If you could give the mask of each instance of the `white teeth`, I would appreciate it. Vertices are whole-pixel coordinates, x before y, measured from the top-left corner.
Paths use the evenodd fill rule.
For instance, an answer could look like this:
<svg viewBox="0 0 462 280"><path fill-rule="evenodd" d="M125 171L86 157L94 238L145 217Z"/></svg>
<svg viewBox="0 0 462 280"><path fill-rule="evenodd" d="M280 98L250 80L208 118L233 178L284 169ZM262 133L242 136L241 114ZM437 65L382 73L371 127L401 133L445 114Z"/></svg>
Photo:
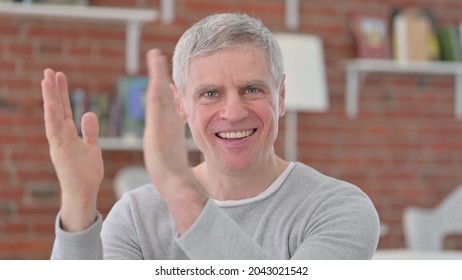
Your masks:
<svg viewBox="0 0 462 280"><path fill-rule="evenodd" d="M227 132L222 132L218 133L218 136L224 139L238 139L247 137L253 134L254 130L249 130L245 131Z"/></svg>

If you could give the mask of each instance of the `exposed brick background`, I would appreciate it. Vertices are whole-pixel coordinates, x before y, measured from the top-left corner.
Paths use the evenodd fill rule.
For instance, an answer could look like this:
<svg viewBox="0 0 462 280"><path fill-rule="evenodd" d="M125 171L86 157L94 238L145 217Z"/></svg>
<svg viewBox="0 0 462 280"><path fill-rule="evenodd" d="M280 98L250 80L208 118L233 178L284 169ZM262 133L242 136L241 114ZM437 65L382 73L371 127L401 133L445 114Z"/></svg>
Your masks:
<svg viewBox="0 0 462 280"><path fill-rule="evenodd" d="M431 9L439 24L456 24L462 20L462 0L385 0L381 1L353 0L301 0L300 32L319 35L323 40L327 67L330 108L327 113L299 113L299 160L312 166L327 174L349 181L359 186L371 197L379 212L382 222L390 227L388 233L381 238L379 248L395 248L404 246L402 227L402 210L409 205L433 207L462 181L462 122L454 119L454 78L449 76L378 74L368 75L360 90L359 113L356 119L349 119L345 113L345 79L343 61L355 56L355 45L348 23L348 18L354 11L388 16L395 5L418 5ZM115 80L125 72L125 28L123 24L21 17L0 15L0 259L48 259L54 237L53 224L59 205L59 186L49 156L44 130L40 84L43 69L49 67L66 72L72 88L80 87L95 94L113 94ZM161 47L170 57L175 43L184 30L197 20L211 13L234 11L244 12L262 19L264 23L274 31L284 31L284 0L225 1L199 0L176 0L175 22L166 26L157 21L144 26L140 52L141 74L145 73L144 54L151 47ZM112 184L113 177L120 168L133 164L142 164L142 152L103 151L106 173L101 190L98 207L104 215L109 211L115 200ZM92 0L92 5L147 8L157 8L160 1L126 1ZM461 238L452 237L444 245L448 248L461 248ZM277 150L282 153L282 136L277 143Z"/></svg>

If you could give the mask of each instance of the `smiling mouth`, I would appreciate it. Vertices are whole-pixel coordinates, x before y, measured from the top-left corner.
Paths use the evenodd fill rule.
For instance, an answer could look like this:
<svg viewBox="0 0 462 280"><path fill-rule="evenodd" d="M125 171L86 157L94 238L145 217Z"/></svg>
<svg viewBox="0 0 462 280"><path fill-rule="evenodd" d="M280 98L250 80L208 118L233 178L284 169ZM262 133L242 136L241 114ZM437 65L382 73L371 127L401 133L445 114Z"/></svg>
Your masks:
<svg viewBox="0 0 462 280"><path fill-rule="evenodd" d="M225 139L240 139L248 137L252 135L256 132L256 129L252 129L250 130L241 131L225 132L220 132L215 134L220 138Z"/></svg>

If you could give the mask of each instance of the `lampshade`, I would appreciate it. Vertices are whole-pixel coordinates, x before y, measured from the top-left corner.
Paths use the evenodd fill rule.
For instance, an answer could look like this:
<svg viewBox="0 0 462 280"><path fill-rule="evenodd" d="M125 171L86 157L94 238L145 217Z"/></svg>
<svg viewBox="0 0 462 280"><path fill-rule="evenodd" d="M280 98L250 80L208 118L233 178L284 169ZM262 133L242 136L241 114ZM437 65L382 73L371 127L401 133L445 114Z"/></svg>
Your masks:
<svg viewBox="0 0 462 280"><path fill-rule="evenodd" d="M316 36L303 34L277 33L274 36L280 45L284 60L286 97L285 98L286 110L318 112L323 112L327 110L329 106L328 95L325 72L324 56L322 42L320 38Z"/></svg>

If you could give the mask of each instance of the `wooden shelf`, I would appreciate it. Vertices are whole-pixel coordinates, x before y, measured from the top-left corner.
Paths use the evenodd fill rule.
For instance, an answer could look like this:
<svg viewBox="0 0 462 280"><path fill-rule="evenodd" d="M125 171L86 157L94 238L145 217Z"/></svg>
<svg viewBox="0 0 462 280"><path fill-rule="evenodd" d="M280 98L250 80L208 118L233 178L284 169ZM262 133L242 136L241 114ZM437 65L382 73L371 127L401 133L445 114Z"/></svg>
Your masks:
<svg viewBox="0 0 462 280"><path fill-rule="evenodd" d="M68 5L42 4L8 3L0 3L0 14L9 15L45 18L49 19L70 20L104 21L123 22L126 26L126 72L130 75L134 75L138 73L139 67L139 45L141 30L143 23L159 19L159 13L157 10L126 8L102 7L90 6Z"/></svg>
<svg viewBox="0 0 462 280"><path fill-rule="evenodd" d="M356 59L346 61L346 94L345 98L346 113L351 118L355 118L358 112L359 87L363 77L369 73L389 73L412 74L441 75L454 75L455 79L455 96L454 107L456 120L462 120L462 63L433 61L429 62L411 62L403 63L391 60Z"/></svg>

